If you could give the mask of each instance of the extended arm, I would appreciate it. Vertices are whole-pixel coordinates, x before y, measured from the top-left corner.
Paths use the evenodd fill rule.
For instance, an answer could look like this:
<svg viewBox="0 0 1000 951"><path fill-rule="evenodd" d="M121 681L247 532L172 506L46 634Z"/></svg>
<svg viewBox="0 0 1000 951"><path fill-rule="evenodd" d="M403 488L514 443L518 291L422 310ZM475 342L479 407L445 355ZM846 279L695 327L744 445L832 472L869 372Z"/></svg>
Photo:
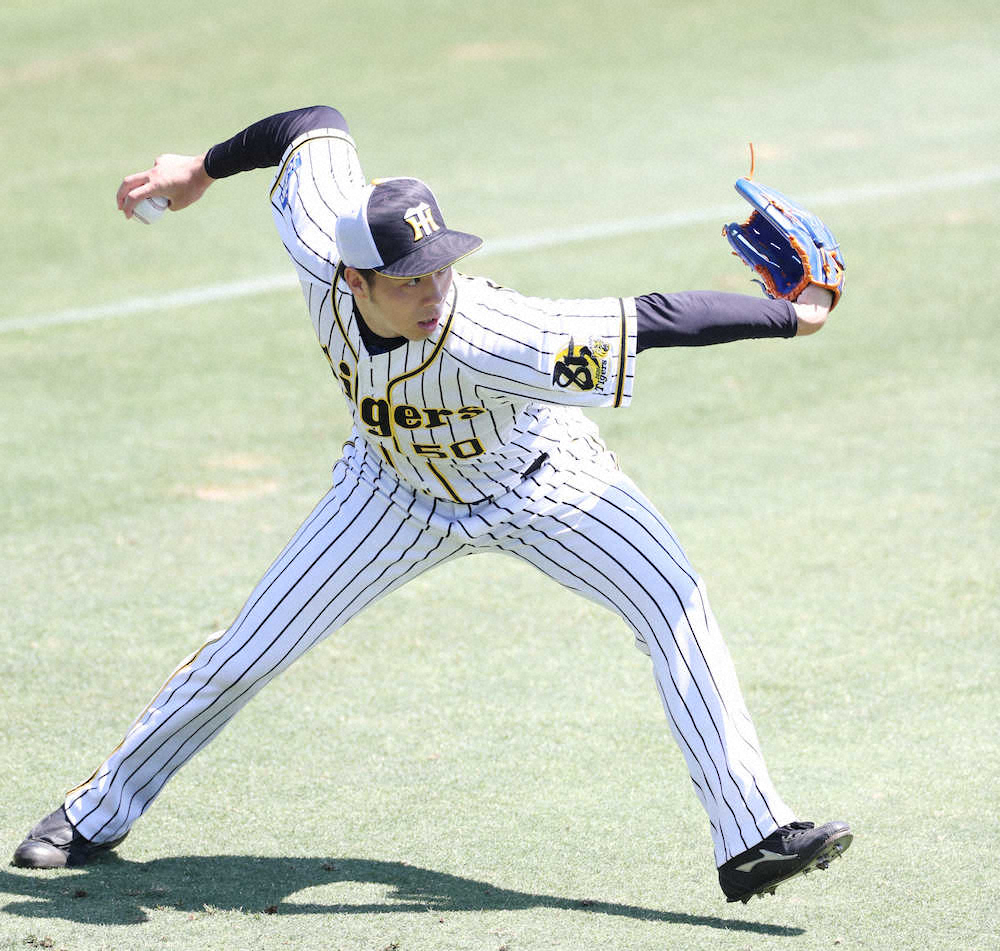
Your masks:
<svg viewBox="0 0 1000 951"><path fill-rule="evenodd" d="M327 106L314 106L277 114L258 121L231 138L214 146L205 153L195 156L167 154L158 157L151 168L126 177L118 189L117 205L130 219L137 203L145 198L159 196L169 198L171 210L180 210L198 200L214 180L253 169L276 166L285 150L299 135L317 128L335 128L347 131L346 121L338 111Z"/></svg>
<svg viewBox="0 0 1000 951"><path fill-rule="evenodd" d="M638 344L637 351L653 348L684 346L704 346L746 339L803 335L816 332L824 324L832 295L821 288L811 287L805 290L796 302L745 295L710 291L695 291L670 294L647 294L636 298Z"/></svg>

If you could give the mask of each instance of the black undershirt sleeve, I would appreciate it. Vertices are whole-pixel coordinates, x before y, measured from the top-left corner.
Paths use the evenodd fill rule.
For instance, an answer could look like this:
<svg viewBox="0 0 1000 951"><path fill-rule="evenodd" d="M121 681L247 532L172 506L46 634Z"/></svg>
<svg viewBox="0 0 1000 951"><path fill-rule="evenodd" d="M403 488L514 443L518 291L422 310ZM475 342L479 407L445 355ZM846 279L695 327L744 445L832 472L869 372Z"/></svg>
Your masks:
<svg viewBox="0 0 1000 951"><path fill-rule="evenodd" d="M273 115L254 123L233 137L212 147L205 155L205 170L212 179L224 178L248 170L276 166L289 145L299 136L314 129L334 128L348 132L348 125L341 113L329 106L313 106Z"/></svg>
<svg viewBox="0 0 1000 951"><path fill-rule="evenodd" d="M786 300L775 300L747 295L709 291L690 291L664 295L657 292L636 297L637 319L637 352L652 348L678 346L703 346L745 339L796 336L797 319L793 305Z"/></svg>

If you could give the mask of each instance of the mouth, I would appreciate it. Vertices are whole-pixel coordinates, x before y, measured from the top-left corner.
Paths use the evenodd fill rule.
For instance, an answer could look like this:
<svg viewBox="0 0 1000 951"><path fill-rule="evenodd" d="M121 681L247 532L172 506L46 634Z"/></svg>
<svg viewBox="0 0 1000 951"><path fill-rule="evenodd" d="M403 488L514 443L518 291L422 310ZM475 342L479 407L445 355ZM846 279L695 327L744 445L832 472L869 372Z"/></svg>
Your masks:
<svg viewBox="0 0 1000 951"><path fill-rule="evenodd" d="M442 312L440 307L435 307L428 318L418 321L418 325L423 332L430 333L435 329L441 320Z"/></svg>

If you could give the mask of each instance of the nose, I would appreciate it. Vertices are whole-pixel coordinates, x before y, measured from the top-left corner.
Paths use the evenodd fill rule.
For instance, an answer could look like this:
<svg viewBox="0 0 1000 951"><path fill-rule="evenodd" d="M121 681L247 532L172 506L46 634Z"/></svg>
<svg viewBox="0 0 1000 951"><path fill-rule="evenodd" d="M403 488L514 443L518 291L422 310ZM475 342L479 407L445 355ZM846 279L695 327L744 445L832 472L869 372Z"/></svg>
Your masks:
<svg viewBox="0 0 1000 951"><path fill-rule="evenodd" d="M431 281L435 294L436 300L443 300L450 288L452 277L452 271L450 266L431 275Z"/></svg>

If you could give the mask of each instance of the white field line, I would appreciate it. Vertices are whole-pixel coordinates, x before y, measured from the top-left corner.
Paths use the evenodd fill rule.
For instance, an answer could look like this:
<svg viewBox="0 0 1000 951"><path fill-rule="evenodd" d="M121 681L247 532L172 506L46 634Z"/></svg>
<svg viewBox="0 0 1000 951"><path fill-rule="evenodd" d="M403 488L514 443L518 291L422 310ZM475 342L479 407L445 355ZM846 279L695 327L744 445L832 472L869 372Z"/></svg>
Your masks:
<svg viewBox="0 0 1000 951"><path fill-rule="evenodd" d="M290 272L254 279L198 287L151 297L131 298L108 304L16 318L0 319L0 334L109 318L123 317L153 311L191 306L221 300L231 300L298 286L296 276ZM665 231L690 225L722 221L732 216L734 205L721 205L699 209L608 221L575 228L549 230L490 241L477 257L537 250L574 243L651 232ZM806 195L799 200L808 207L831 207L859 202L906 197L940 191L979 186L1000 181L1000 165L896 182L863 184Z"/></svg>

